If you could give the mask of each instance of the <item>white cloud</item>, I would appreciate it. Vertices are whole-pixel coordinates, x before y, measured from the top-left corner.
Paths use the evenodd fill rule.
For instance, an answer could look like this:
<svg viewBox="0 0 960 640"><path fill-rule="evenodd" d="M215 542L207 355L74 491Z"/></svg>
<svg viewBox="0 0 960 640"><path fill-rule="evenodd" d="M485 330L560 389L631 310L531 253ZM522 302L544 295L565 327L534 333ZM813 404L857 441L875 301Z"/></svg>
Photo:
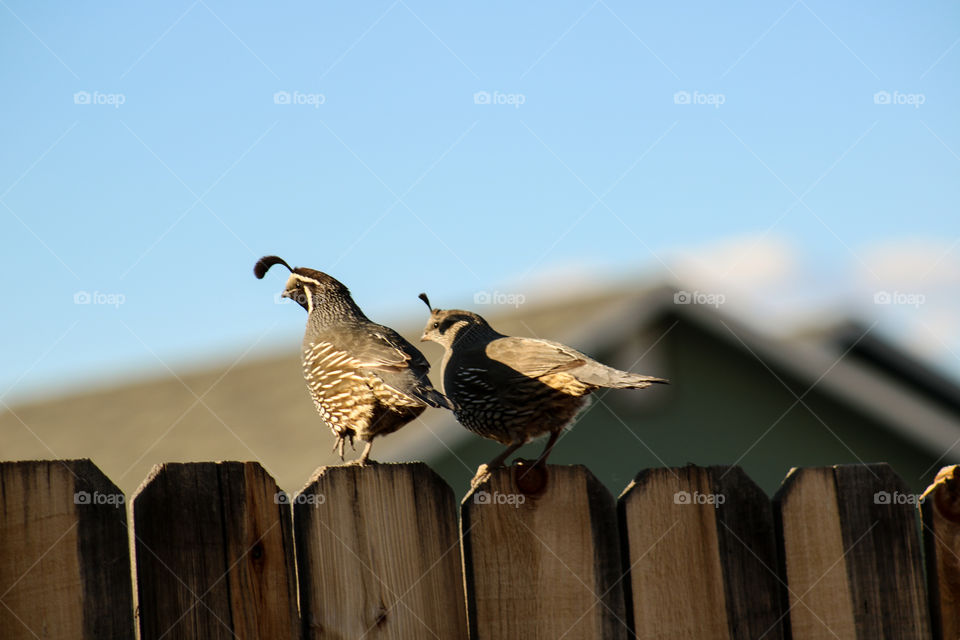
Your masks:
<svg viewBox="0 0 960 640"><path fill-rule="evenodd" d="M875 287L905 289L911 287L918 291L937 289L944 286L955 286L960 284L960 239L953 243L932 239L913 238L909 239L886 241L869 246L859 252L864 263L861 267L859 277Z"/></svg>
<svg viewBox="0 0 960 640"><path fill-rule="evenodd" d="M704 245L671 251L668 263L681 279L690 278L748 290L780 283L796 275L798 267L797 252L793 244L781 237L769 235L747 235L730 237Z"/></svg>
<svg viewBox="0 0 960 640"><path fill-rule="evenodd" d="M770 333L788 333L800 326L820 323L840 296L836 293L831 294L814 283L815 279L796 244L783 236L771 234L754 234L727 237L711 243L664 252L663 256L682 286L704 292L724 295L731 311L735 311L745 320Z"/></svg>
<svg viewBox="0 0 960 640"><path fill-rule="evenodd" d="M960 273L960 240L954 242L925 238L905 238L880 242L864 247L858 251L863 261L855 270L855 280L865 299L879 291L887 293L894 299L921 301L919 304L895 304L867 305L866 312L888 327L888 331L908 350L956 374L960 374Z"/></svg>

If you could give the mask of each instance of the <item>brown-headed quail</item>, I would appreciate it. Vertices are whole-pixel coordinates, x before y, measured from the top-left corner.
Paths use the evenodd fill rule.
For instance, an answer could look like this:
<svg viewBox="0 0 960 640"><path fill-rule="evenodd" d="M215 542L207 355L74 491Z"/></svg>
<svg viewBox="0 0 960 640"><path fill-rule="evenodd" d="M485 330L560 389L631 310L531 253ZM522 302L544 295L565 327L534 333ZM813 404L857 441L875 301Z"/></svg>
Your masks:
<svg viewBox="0 0 960 640"><path fill-rule="evenodd" d="M606 366L567 346L550 340L506 336L496 331L480 315L464 310L433 309L424 293L421 298L432 312L421 339L437 342L445 348L441 374L444 393L455 403L454 413L459 422L471 431L506 445L506 449L486 465L481 465L472 483L475 487L488 477L490 470L502 466L507 457L522 445L539 436L549 434L545 449L534 465L544 465L562 431L570 426L578 414L590 402L589 393L601 388L642 389L654 383L667 383L665 379L626 372Z"/></svg>
<svg viewBox="0 0 960 640"><path fill-rule="evenodd" d="M354 437L367 444L357 462L362 465L368 461L374 438L396 431L421 414L427 406L453 408L452 403L432 386L427 376L429 365L422 353L393 330L370 321L353 300L347 288L339 281L325 273L302 267L292 268L278 256L264 256L254 266L254 275L260 280L273 265L281 264L291 272L282 296L293 300L309 312L302 347L302 362L306 383L317 410L336 436L335 447L342 461L345 440L353 446Z"/></svg>

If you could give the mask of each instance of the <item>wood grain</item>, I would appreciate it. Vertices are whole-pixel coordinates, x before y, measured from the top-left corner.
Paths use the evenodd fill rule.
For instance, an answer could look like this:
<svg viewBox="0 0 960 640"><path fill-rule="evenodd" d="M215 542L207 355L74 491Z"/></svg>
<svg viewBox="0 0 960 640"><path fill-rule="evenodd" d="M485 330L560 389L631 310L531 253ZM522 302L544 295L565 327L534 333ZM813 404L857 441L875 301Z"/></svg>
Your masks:
<svg viewBox="0 0 960 640"><path fill-rule="evenodd" d="M940 469L933 484L923 494L922 510L923 532L928 584L931 601L931 622L934 629L934 637L946 640L960 640L960 483L957 464Z"/></svg>
<svg viewBox="0 0 960 640"><path fill-rule="evenodd" d="M930 637L930 627L917 524L916 498L886 463L791 470L774 499L775 513L782 536L783 573L789 586L790 622L794 640L829 637L868 639L917 639Z"/></svg>
<svg viewBox="0 0 960 640"><path fill-rule="evenodd" d="M619 538L614 499L585 466L548 466L545 477L534 483L528 478L517 480L530 467L514 467L495 471L489 481L465 497L460 508L471 638L486 640L547 639L627 639L629 630L624 600Z"/></svg>
<svg viewBox="0 0 960 640"><path fill-rule="evenodd" d="M327 467L319 468L305 488L294 499L294 518L304 634L306 638L379 640L417 638L461 639L467 637L455 500L451 488L425 464L417 463Z"/></svg>
<svg viewBox="0 0 960 640"><path fill-rule="evenodd" d="M133 639L134 633L130 564L124 496L117 487L88 460L0 462L0 606L0 638Z"/></svg>
<svg viewBox="0 0 960 640"><path fill-rule="evenodd" d="M689 467L642 470L619 498L619 510L625 560L630 571L629 596L637 638L782 638L780 590L770 499L737 467Z"/></svg>
<svg viewBox="0 0 960 640"><path fill-rule="evenodd" d="M157 466L134 497L134 523L141 640L191 638L299 638L299 623L296 605L296 584L289 507L275 483L259 464L250 462L167 464Z"/></svg>

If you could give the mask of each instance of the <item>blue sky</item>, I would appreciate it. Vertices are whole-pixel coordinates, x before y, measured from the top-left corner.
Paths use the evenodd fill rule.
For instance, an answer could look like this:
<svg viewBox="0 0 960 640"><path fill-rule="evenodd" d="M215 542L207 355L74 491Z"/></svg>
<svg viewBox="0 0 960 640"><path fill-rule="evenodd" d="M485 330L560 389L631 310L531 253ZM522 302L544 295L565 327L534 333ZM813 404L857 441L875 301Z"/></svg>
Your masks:
<svg viewBox="0 0 960 640"><path fill-rule="evenodd" d="M0 5L0 78L4 91L0 160L0 244L8 271L0 290L4 304L0 399L217 359L296 342L303 320L298 308L273 304L283 276L256 282L250 270L258 256L275 252L294 264L325 270L347 283L370 316L389 325L420 320L423 310L415 295L425 289L439 306L467 305L478 290L562 287L571 273L588 273L599 279L635 274L667 274L692 257L702 273L730 272L716 247L766 248L791 253L791 275L772 289L780 296L827 291L826 303L887 289L925 294L924 316L905 308L891 325L909 335L934 334L926 346L957 345L955 291L960 281L960 118L960 7L955 3L701 2L645 4L613 1L544 3L470 2L328 2L232 3L203 0L139 5L102 1L50 4L3 0ZM730 288L747 287L770 263L749 259ZM853 303L868 314L890 311ZM944 365L960 361L939 349ZM91 304L74 303L86 291Z"/></svg>

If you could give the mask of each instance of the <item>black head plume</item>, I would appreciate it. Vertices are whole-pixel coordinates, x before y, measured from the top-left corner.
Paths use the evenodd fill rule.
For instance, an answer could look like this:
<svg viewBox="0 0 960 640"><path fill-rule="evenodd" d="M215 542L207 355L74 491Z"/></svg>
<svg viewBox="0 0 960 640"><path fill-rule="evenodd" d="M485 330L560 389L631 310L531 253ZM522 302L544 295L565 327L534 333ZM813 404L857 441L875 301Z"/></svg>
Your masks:
<svg viewBox="0 0 960 640"><path fill-rule="evenodd" d="M418 297L420 299L426 304L428 308L431 312L434 310L431 305L426 294L427 293L420 293Z"/></svg>
<svg viewBox="0 0 960 640"><path fill-rule="evenodd" d="M281 264L293 273L293 269L281 258L277 256L264 256L254 265L254 274L257 279L262 279L271 267L277 264Z"/></svg>

